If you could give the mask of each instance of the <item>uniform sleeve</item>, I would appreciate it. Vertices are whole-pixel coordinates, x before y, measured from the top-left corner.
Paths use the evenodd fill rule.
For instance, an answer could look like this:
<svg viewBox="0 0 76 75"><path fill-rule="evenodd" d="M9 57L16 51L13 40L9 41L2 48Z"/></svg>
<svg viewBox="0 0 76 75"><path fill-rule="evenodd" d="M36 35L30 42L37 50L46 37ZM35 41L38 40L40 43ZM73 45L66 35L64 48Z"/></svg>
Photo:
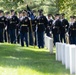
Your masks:
<svg viewBox="0 0 76 75"><path fill-rule="evenodd" d="M48 21L46 17L44 17L44 21L45 27L46 29L48 25Z"/></svg>
<svg viewBox="0 0 76 75"><path fill-rule="evenodd" d="M19 20L20 21L16 15L16 24L19 24Z"/></svg>
<svg viewBox="0 0 76 75"><path fill-rule="evenodd" d="M9 23L7 18L5 16L5 20L4 23L5 21L5 26L9 24L7 23Z"/></svg>

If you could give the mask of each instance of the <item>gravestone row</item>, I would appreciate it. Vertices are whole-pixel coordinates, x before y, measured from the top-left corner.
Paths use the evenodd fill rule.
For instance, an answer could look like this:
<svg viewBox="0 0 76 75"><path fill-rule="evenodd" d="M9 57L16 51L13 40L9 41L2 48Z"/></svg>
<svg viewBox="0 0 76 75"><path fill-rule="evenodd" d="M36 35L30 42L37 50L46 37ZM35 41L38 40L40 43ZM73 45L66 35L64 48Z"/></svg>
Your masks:
<svg viewBox="0 0 76 75"><path fill-rule="evenodd" d="M61 61L64 66L65 64L65 67L66 69L70 69L70 74L76 74L76 46L74 45L67 44L63 43L56 43L56 59L57 61Z"/></svg>

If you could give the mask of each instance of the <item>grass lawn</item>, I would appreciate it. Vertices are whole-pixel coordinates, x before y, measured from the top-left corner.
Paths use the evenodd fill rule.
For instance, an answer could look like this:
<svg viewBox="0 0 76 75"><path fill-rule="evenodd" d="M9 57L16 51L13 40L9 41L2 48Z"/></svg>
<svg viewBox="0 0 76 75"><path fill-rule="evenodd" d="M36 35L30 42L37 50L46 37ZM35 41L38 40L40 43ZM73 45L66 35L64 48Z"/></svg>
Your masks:
<svg viewBox="0 0 76 75"><path fill-rule="evenodd" d="M29 48L25 47L20 47L20 45L14 45L3 43L5 44L0 44L0 75L70 75L69 72L69 70L67 70L66 71L65 66L62 65L61 62L56 61L55 58L55 54L53 54L51 55L48 50L44 49L38 49L37 47L35 48L30 46Z"/></svg>

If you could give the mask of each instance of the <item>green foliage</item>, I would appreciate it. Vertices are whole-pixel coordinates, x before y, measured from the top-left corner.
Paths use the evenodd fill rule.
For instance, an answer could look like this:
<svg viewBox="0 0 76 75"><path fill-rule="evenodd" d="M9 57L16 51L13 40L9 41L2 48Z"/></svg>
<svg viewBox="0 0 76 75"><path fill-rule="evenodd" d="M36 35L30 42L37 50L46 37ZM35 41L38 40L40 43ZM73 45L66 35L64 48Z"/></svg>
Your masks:
<svg viewBox="0 0 76 75"><path fill-rule="evenodd" d="M75 8L76 4L76 0L0 0L0 9L2 9L6 11L13 9L15 9L17 11L24 9L26 9L26 5L28 4L29 5L31 9L33 9L37 10L42 8L43 9L45 14L48 13L46 14L50 13L53 14L58 13L62 13L63 12L68 15L66 15L67 17L71 15L75 15L76 13L76 9Z"/></svg>

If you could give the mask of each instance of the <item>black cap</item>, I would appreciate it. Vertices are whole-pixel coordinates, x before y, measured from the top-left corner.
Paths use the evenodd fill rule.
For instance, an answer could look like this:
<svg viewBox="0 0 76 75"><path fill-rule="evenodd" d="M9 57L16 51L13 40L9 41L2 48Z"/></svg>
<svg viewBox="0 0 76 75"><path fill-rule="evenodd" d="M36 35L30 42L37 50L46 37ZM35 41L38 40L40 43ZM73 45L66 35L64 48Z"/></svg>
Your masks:
<svg viewBox="0 0 76 75"><path fill-rule="evenodd" d="M57 16L60 16L60 14L55 14L55 18Z"/></svg>
<svg viewBox="0 0 76 75"><path fill-rule="evenodd" d="M43 9L41 9L37 11L40 13L43 13Z"/></svg>
<svg viewBox="0 0 76 75"><path fill-rule="evenodd" d="M6 15L10 14L8 13L10 12L5 12Z"/></svg>
<svg viewBox="0 0 76 75"><path fill-rule="evenodd" d="M17 12L20 14L23 12L21 11Z"/></svg>
<svg viewBox="0 0 76 75"><path fill-rule="evenodd" d="M65 16L65 14L63 13L60 15Z"/></svg>
<svg viewBox="0 0 76 75"><path fill-rule="evenodd" d="M70 18L73 18L73 16L70 16Z"/></svg>
<svg viewBox="0 0 76 75"><path fill-rule="evenodd" d="M73 19L76 19L76 16L73 16Z"/></svg>
<svg viewBox="0 0 76 75"><path fill-rule="evenodd" d="M10 13L14 12L14 10L9 10L12 12Z"/></svg>
<svg viewBox="0 0 76 75"><path fill-rule="evenodd" d="M35 11L37 10L33 10L33 13L37 12Z"/></svg>
<svg viewBox="0 0 76 75"><path fill-rule="evenodd" d="M48 14L49 17L53 15L52 14Z"/></svg>
<svg viewBox="0 0 76 75"><path fill-rule="evenodd" d="M23 14L27 13L27 11L22 11Z"/></svg>
<svg viewBox="0 0 76 75"><path fill-rule="evenodd" d="M27 10L23 10L23 12L27 12Z"/></svg>
<svg viewBox="0 0 76 75"><path fill-rule="evenodd" d="M76 16L71 16L69 17L75 19L76 17Z"/></svg>
<svg viewBox="0 0 76 75"><path fill-rule="evenodd" d="M3 13L3 10L0 10L0 13Z"/></svg>

